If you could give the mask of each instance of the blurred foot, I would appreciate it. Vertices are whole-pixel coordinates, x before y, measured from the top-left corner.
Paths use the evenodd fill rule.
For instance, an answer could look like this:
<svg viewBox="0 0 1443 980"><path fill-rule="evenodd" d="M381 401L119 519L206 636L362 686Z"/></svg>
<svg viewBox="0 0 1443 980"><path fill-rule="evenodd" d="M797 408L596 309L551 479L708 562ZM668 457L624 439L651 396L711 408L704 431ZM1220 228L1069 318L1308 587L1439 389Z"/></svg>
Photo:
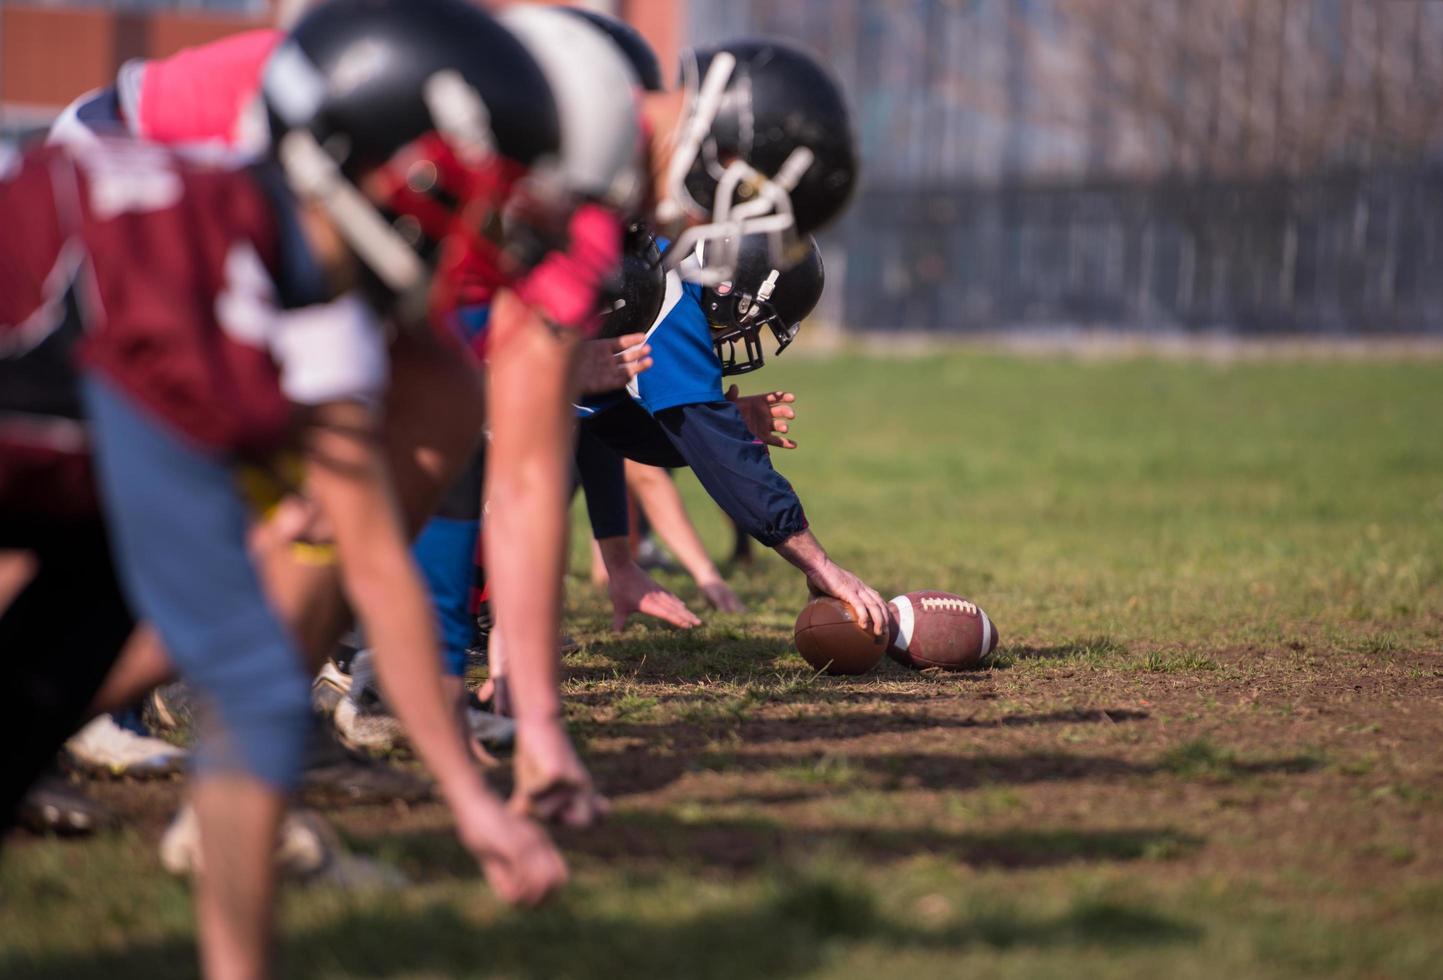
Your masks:
<svg viewBox="0 0 1443 980"><path fill-rule="evenodd" d="M17 824L33 833L45 835L72 836L84 836L115 826L118 821L113 812L105 805L88 797L81 787L72 783L59 771L52 771L42 776L31 788L22 801L17 816Z"/></svg>
<svg viewBox="0 0 1443 980"><path fill-rule="evenodd" d="M278 867L288 876L304 878L316 875L328 866L340 848L339 838L323 818L312 810L291 809L282 821L275 858ZM159 853L162 866L173 875L190 877L202 869L198 819L192 806L188 801L175 816L161 838Z"/></svg>
<svg viewBox="0 0 1443 980"><path fill-rule="evenodd" d="M472 740L491 753L509 753L514 747L516 736L516 723L510 718L496 713L487 706L482 704L474 695L468 697L464 712L468 732Z"/></svg>
<svg viewBox="0 0 1443 980"><path fill-rule="evenodd" d="M352 685L352 678L349 672L345 670L334 660L328 660L312 683L312 707L316 714L326 717L333 715L338 705L348 694Z"/></svg>
<svg viewBox="0 0 1443 980"><path fill-rule="evenodd" d="M411 769L351 748L342 743L340 734L332 724L320 721L314 728L307 744L305 768L302 772L298 796L309 805L326 806L363 803L370 804L397 801L412 803L430 799L433 793L433 785L427 778Z"/></svg>
<svg viewBox="0 0 1443 980"><path fill-rule="evenodd" d="M93 774L145 779L171 775L183 769L189 755L185 750L161 739L137 734L119 726L109 714L95 718L65 743L66 758L81 770Z"/></svg>
<svg viewBox="0 0 1443 980"><path fill-rule="evenodd" d="M672 557L653 535L648 534L638 543L636 562L639 566L648 571L661 571L674 572L679 571L679 567Z"/></svg>
<svg viewBox="0 0 1443 980"><path fill-rule="evenodd" d="M369 706L350 697L344 697L337 703L331 720L339 741L350 750L372 756L386 755L406 745L404 729L399 720L379 706Z"/></svg>

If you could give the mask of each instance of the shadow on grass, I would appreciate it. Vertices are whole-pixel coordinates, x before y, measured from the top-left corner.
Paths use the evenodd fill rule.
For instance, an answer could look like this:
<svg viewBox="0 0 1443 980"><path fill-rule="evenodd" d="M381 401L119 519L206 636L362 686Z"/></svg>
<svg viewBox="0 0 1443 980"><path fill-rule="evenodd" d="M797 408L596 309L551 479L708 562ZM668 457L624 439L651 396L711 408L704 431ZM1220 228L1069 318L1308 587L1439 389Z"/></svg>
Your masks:
<svg viewBox="0 0 1443 980"><path fill-rule="evenodd" d="M566 841L569 849L630 867L654 863L658 866L688 865L715 871L747 871L772 867L823 853L842 853L868 863L885 863L925 855L976 868L1039 868L1078 863L1174 858L1197 851L1203 840L1166 828L1129 828L1113 830L1015 830L958 833L910 828L815 826L792 826L760 819L680 820L668 814L646 812L624 814L604 827Z"/></svg>
<svg viewBox="0 0 1443 980"><path fill-rule="evenodd" d="M741 721L739 735L749 744L782 743L824 739L832 741L865 736L940 730L989 730L1089 723L1118 724L1145 720L1150 717L1147 712L1118 708L1102 709L1068 709L1045 712L1012 714L997 718L979 719L975 717L951 718L920 712L901 712L882 714L819 715L815 720L804 717L788 720L766 719L749 719ZM652 737L660 730L660 726L631 725L608 723L604 729L607 735Z"/></svg>
<svg viewBox="0 0 1443 980"><path fill-rule="evenodd" d="M1110 902L1082 901L1060 915L1038 916L991 908L929 930L901 915L886 915L868 893L835 881L809 877L768 884L762 895L658 921L657 917L592 911L599 904L581 892L536 913L506 914L485 923L460 915L451 904L352 912L325 926L287 937L280 946L283 977L416 975L537 978L677 977L781 979L808 974L851 946L955 956L973 950L1103 948L1142 948L1198 942L1199 927L1148 909ZM55 980L77 977L160 980L194 975L194 952L189 940L179 938L111 951L27 959L0 956L0 974L15 980Z"/></svg>
<svg viewBox="0 0 1443 980"><path fill-rule="evenodd" d="M558 838L568 851L629 871L675 869L733 875L772 871L812 859L819 853L836 853L872 864L889 863L925 855L974 868L1041 868L1083 863L1173 859L1196 852L1203 839L1167 828L1144 827L1103 830L1054 830L1020 829L980 832L955 832L910 828L785 824L758 818L687 819L654 811L630 811L617 814L604 825L582 832L560 832ZM398 868L414 881L441 881L475 876L472 863L450 832L439 830L398 833L353 842L354 848Z"/></svg>
<svg viewBox="0 0 1443 980"><path fill-rule="evenodd" d="M970 756L901 752L846 756L856 788L889 789L966 790L971 788L1083 780L1110 781L1156 773L1158 766L1106 756L1042 752ZM764 776L779 770L792 770L821 762L824 755L807 756L751 751L653 754L643 749L607 755L592 755L593 772L606 793L620 798L663 789L691 772L703 771Z"/></svg>

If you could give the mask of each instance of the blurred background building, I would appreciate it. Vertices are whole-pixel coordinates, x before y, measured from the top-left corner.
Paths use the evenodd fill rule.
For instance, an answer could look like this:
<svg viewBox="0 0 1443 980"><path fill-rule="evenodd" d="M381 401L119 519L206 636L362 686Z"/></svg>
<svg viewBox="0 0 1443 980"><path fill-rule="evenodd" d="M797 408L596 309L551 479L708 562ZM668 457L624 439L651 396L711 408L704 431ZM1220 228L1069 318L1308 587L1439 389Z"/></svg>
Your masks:
<svg viewBox="0 0 1443 980"><path fill-rule="evenodd" d="M865 165L865 183L847 220L825 237L833 289L829 313L848 328L968 330L1089 325L1156 331L1220 329L1242 332L1443 332L1443 154L1443 4L1405 0L666 0L615 0L588 4L632 19L670 60L682 45L760 32L794 39L822 53L843 80L856 109ZM107 3L0 0L0 126L34 126L77 93L104 82L127 57L159 54L270 19L266 0L111 0Z"/></svg>

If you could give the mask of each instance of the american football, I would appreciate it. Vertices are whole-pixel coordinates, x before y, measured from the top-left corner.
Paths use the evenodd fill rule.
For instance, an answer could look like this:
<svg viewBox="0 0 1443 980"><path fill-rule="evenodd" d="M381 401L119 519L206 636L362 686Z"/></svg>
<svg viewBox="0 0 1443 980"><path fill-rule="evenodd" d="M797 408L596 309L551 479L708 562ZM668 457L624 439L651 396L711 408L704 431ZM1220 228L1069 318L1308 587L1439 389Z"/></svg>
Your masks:
<svg viewBox="0 0 1443 980"><path fill-rule="evenodd" d="M916 591L897 596L890 604L894 618L887 653L897 662L914 669L939 668L950 670L976 669L998 646L999 633L987 614L974 603L962 597L939 591Z"/></svg>
<svg viewBox="0 0 1443 980"><path fill-rule="evenodd" d="M835 675L858 675L870 671L881 659L887 649L888 635L873 635L859 626L855 612L847 603L829 596L819 596L809 601L797 619L794 633L797 650L811 666Z"/></svg>

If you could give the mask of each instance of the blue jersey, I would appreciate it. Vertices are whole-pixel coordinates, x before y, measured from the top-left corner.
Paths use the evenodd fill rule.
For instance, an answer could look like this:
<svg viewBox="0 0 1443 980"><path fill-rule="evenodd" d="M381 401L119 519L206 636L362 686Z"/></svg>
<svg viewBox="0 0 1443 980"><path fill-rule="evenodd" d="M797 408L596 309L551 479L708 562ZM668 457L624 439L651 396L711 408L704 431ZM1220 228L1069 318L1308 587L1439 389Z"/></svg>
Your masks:
<svg viewBox="0 0 1443 980"><path fill-rule="evenodd" d="M647 337L652 350L653 367L635 378L633 396L653 415L668 408L719 401L723 398L721 365L712 342L711 329L701 306L701 286L693 283L683 283L674 271L668 274L666 305L661 320Z"/></svg>
<svg viewBox="0 0 1443 980"><path fill-rule="evenodd" d="M647 334L647 342L651 347L652 367L634 379L626 392L651 414L684 405L723 401L721 364L712 342L711 329L701 306L702 286L682 281L673 270L666 276L666 294L658 320ZM581 417L588 417L619 403L624 396L620 391L587 398L579 408Z"/></svg>

